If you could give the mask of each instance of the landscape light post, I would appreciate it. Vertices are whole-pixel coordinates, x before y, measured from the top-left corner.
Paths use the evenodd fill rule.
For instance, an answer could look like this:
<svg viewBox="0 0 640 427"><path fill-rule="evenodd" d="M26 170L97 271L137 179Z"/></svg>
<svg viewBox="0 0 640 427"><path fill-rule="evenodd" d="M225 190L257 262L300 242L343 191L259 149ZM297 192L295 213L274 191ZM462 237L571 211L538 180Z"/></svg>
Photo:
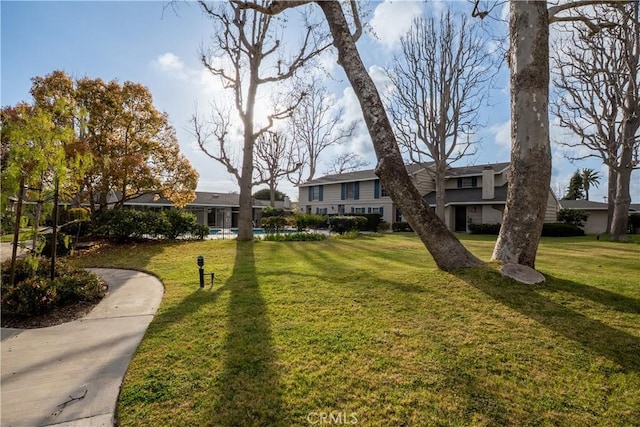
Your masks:
<svg viewBox="0 0 640 427"><path fill-rule="evenodd" d="M197 264L199 268L199 280L200 288L204 288L204 268L203 270L204 262L204 257L200 254L197 258Z"/></svg>

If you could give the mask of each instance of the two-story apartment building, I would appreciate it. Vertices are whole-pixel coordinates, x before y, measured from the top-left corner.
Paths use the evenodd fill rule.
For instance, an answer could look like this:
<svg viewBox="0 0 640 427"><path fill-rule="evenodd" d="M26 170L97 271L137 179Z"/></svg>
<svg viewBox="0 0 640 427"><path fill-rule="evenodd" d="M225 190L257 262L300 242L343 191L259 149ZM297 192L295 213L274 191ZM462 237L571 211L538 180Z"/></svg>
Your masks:
<svg viewBox="0 0 640 427"><path fill-rule="evenodd" d="M445 222L452 231L466 231L470 223L484 224L501 223L506 201L508 180L509 162L452 168L447 171L445 186ZM403 221L402 212L395 206L372 169L336 175L328 175L311 181L299 186L299 210L308 213L331 214L358 213L379 213L385 221L390 223ZM407 165L407 170L416 187L430 205L435 209L435 182L432 170L432 163ZM556 221L558 202L553 193L549 191L545 221L550 222Z"/></svg>

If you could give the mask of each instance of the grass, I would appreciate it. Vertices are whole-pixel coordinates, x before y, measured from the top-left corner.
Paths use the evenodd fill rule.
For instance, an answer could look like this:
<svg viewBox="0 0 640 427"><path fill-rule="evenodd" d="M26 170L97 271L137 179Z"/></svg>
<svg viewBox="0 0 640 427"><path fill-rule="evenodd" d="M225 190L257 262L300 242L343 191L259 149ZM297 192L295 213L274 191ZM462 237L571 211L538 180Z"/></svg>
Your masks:
<svg viewBox="0 0 640 427"><path fill-rule="evenodd" d="M416 425L473 426L514 425L638 425L640 409L640 244L603 242L592 238L542 239L537 266L549 279L545 285L523 286L501 277L492 266L450 274L437 270L421 243L411 234L398 234L316 242L256 242L216 241L149 244L113 249L76 259L77 264L142 269L160 276L166 288L163 302L129 368L118 403L119 426L288 426L318 424L330 421L363 425ZM488 261L495 241L489 237L461 236L467 248ZM196 260L197 254L205 255L205 271L217 273L214 286L199 290Z"/></svg>

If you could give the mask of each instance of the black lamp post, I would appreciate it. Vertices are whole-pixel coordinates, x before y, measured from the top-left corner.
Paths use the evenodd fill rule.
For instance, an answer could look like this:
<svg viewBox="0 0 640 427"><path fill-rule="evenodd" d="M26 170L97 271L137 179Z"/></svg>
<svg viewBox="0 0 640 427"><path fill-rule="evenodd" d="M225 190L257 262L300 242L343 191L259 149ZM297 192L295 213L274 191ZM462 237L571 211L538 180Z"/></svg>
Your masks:
<svg viewBox="0 0 640 427"><path fill-rule="evenodd" d="M204 257L200 254L197 258L197 264L199 268L199 280L200 288L204 288L204 268L203 270L204 262Z"/></svg>

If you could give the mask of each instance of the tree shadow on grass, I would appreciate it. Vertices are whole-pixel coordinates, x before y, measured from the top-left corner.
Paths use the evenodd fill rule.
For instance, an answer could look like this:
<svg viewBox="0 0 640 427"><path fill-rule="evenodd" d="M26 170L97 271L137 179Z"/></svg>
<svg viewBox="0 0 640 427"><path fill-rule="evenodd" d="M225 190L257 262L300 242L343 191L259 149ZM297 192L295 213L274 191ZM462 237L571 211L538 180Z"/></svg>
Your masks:
<svg viewBox="0 0 640 427"><path fill-rule="evenodd" d="M610 326L599 320L590 318L581 313L548 298L538 291L559 291L568 292L579 298L585 298L608 306L613 310L630 313L639 313L637 300L585 285L548 276L545 284L533 286L521 284L502 278L498 272L487 267L459 271L455 273L457 277L475 287L502 304L534 320L545 327L583 346L593 353L600 355L619 365L625 371L640 371L640 338Z"/></svg>
<svg viewBox="0 0 640 427"><path fill-rule="evenodd" d="M260 291L255 265L253 242L238 242L232 275L224 287L230 294L227 336L223 348L224 368L218 379L220 396L208 417L210 425L248 426L283 425L286 420L282 405L279 374L275 365L277 357L273 346L266 305Z"/></svg>

